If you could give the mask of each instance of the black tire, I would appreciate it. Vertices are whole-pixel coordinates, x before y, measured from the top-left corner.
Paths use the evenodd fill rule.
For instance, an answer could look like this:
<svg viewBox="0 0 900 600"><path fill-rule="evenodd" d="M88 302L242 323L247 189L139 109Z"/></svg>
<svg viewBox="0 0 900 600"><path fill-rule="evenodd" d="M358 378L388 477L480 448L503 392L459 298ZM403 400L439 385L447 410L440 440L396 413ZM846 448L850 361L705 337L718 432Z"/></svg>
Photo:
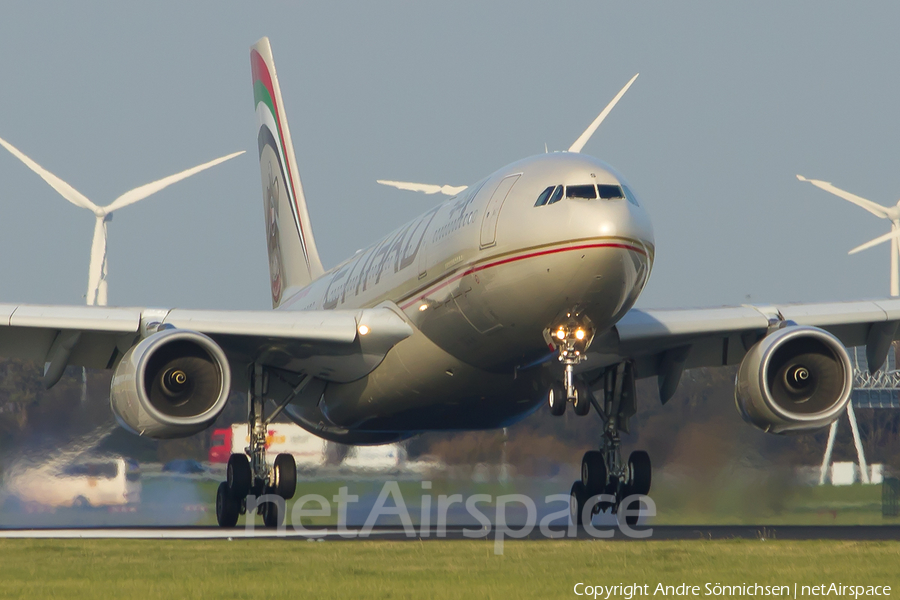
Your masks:
<svg viewBox="0 0 900 600"><path fill-rule="evenodd" d="M285 515L278 504L270 501L261 506L264 525L268 528L278 528L283 524ZM267 493L271 493L274 494L274 490L269 489Z"/></svg>
<svg viewBox="0 0 900 600"><path fill-rule="evenodd" d="M583 518L585 505L589 497L582 482L579 480L574 482L570 492L570 518L572 524L579 525L583 525Z"/></svg>
<svg viewBox="0 0 900 600"><path fill-rule="evenodd" d="M639 510L642 504L638 499L630 500L627 504L624 502L618 506L618 511L624 511L626 526L633 527L638 524L640 515L630 513L627 509L635 508Z"/></svg>
<svg viewBox="0 0 900 600"><path fill-rule="evenodd" d="M252 474L248 457L243 454L232 454L229 458L226 471L226 481L231 494L236 499L242 499L246 497L250 490L252 481Z"/></svg>
<svg viewBox="0 0 900 600"><path fill-rule="evenodd" d="M582 462L581 479L586 491L588 497L592 497L604 493L608 480L607 468L603 454L599 451L589 451L584 454Z"/></svg>
<svg viewBox="0 0 900 600"><path fill-rule="evenodd" d="M237 523L240 511L240 502L232 494L228 483L223 482L218 486L216 498L216 516L219 526L224 527L234 527Z"/></svg>
<svg viewBox="0 0 900 600"><path fill-rule="evenodd" d="M576 415L580 416L584 416L589 414L591 406L591 394L586 384L581 381L575 381L575 390L576 394L573 408Z"/></svg>
<svg viewBox="0 0 900 600"><path fill-rule="evenodd" d="M645 495L650 492L651 482L651 464L649 456L647 452L641 450L632 452L629 458L628 465L629 478L628 485L628 494L634 494Z"/></svg>
<svg viewBox="0 0 900 600"><path fill-rule="evenodd" d="M293 456L289 454L278 454L274 462L272 474L273 476L273 486L275 493L287 501L294 497L297 483L297 473L295 460Z"/></svg>
<svg viewBox="0 0 900 600"><path fill-rule="evenodd" d="M560 416L565 413L567 401L565 391L561 383L555 381L550 387L547 394L548 402L551 414L555 416Z"/></svg>

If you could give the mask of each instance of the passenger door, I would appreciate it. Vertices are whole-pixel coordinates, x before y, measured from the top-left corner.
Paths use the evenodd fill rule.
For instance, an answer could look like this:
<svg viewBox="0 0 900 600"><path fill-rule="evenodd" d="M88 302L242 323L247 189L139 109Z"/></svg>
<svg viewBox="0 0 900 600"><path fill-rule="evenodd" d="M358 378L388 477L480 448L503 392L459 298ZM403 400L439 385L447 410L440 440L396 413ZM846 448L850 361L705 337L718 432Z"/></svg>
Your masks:
<svg viewBox="0 0 900 600"><path fill-rule="evenodd" d="M498 218L504 202L513 186L521 175L521 173L505 177L496 188L486 206L482 224L480 240L480 246L482 249L496 245L496 234Z"/></svg>

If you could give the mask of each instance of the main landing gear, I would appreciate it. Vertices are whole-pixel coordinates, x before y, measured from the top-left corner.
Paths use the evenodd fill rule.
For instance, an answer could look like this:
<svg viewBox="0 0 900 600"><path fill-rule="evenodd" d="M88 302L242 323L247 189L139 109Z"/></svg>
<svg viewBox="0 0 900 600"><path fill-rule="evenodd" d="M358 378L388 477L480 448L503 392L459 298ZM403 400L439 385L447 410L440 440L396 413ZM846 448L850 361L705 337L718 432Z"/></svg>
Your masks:
<svg viewBox="0 0 900 600"><path fill-rule="evenodd" d="M633 363L625 362L608 367L593 384L603 381L602 405L594 398L585 382L575 377L574 367L583 360L593 334L589 321L580 323L578 317L568 314L569 321L549 330L547 336L558 350L559 360L565 367L564 381L553 383L548 392L548 403L552 414L558 416L564 414L567 404L571 403L576 414L580 416L588 415L593 404L604 423L600 449L586 452L582 458L581 479L573 484L570 494L570 516L574 524L581 525L595 514L608 510L615 514L621 509L630 509L625 514L626 525L637 524L640 501L635 497L649 493L651 482L651 465L648 453L641 450L632 452L627 462L622 461L620 432L628 433L628 420L636 411L635 382ZM608 497L599 500L600 494Z"/></svg>
<svg viewBox="0 0 900 600"><path fill-rule="evenodd" d="M271 496L268 500L258 503L254 509L262 516L266 527L280 527L284 521L284 502L279 502L275 499L289 500L294 496L297 480L296 464L291 454L278 454L271 469L266 462L266 442L267 424L276 414L271 415L268 420L263 418L264 411L266 374L260 365L254 365L248 393L248 416L250 444L243 454L231 454L227 466L226 481L219 484L216 500L216 515L218 524L223 527L232 527L236 525L239 516L248 512L248 497Z"/></svg>

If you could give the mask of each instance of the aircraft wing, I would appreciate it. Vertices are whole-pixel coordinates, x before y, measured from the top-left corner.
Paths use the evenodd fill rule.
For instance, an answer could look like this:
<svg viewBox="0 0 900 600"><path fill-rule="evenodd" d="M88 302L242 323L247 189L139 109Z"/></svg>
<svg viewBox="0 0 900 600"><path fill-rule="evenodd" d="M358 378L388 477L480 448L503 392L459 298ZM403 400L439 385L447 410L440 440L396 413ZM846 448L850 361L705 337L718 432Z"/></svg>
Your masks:
<svg viewBox="0 0 900 600"><path fill-rule="evenodd" d="M220 345L230 360L246 362L257 361L264 365L312 375L322 380L345 382L357 379L367 374L377 366L391 347L412 334L412 330L401 316L402 312L387 303L374 308L351 311L256 311L120 308L83 306L0 305L0 356L21 358L45 363L45 382L52 385L67 365L110 369L116 360L143 337L165 328L187 329L208 335Z"/></svg>
<svg viewBox="0 0 900 600"><path fill-rule="evenodd" d="M638 378L658 376L661 392L666 387L674 393L674 387L664 385L664 380L675 378L676 383L684 369L706 366L739 365L749 349L771 329L787 323L818 327L831 333L847 347L866 345L869 367L876 370L885 360L891 341L896 338L900 321L900 299L825 303L771 305L748 305L702 309L648 310L631 309L611 331L595 339L580 370L587 372L625 360L633 360Z"/></svg>

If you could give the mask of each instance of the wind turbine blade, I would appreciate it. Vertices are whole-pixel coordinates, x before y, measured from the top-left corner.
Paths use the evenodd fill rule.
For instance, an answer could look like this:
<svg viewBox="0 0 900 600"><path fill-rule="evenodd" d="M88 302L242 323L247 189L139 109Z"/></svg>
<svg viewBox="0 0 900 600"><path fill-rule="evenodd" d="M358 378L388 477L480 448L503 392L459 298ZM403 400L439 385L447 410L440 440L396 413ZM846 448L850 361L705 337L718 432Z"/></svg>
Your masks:
<svg viewBox="0 0 900 600"><path fill-rule="evenodd" d="M852 255L872 247L888 241L894 238L900 238L900 229L894 230L884 235L878 237L851 250L848 253Z"/></svg>
<svg viewBox="0 0 900 600"><path fill-rule="evenodd" d="M164 178L141 186L131 190L121 195L105 208L108 213L139 201L173 184L244 153L246 151L240 151L219 158Z"/></svg>
<svg viewBox="0 0 900 600"><path fill-rule="evenodd" d="M16 148L6 141L0 138L0 144L37 174L55 190L67 200L73 204L79 207L94 211L98 209L96 205L70 185L48 171L39 165Z"/></svg>
<svg viewBox="0 0 900 600"><path fill-rule="evenodd" d="M570 147L568 151L574 153L579 153L592 136L596 130L637 78L639 74L638 73L627 83L591 124Z"/></svg>
<svg viewBox="0 0 900 600"><path fill-rule="evenodd" d="M819 188L829 192L859 206L881 218L888 218L887 208L883 206L836 187L829 182L818 180L808 179L798 174L796 176L798 180L808 182Z"/></svg>
<svg viewBox="0 0 900 600"><path fill-rule="evenodd" d="M103 269L106 257L107 245L106 215L96 217L94 232L92 242L89 269L87 293L86 299L88 305L97 305L99 300Z"/></svg>
<svg viewBox="0 0 900 600"><path fill-rule="evenodd" d="M377 183L384 185L395 187L402 190L421 192L427 194L432 194L441 193L449 196L453 196L465 190L469 186L458 186L426 184L407 182L384 180L377 180Z"/></svg>

